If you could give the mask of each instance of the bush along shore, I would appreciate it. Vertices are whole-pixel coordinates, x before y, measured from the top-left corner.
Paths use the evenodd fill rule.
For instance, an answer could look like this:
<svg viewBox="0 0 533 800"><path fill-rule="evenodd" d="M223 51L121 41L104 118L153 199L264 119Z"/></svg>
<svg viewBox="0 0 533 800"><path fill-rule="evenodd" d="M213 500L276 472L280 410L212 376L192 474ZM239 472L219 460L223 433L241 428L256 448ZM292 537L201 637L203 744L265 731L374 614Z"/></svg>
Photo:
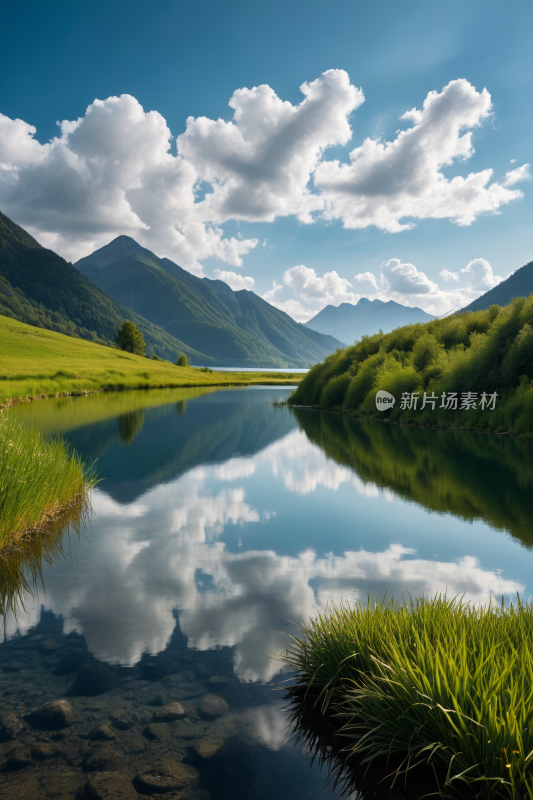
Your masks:
<svg viewBox="0 0 533 800"><path fill-rule="evenodd" d="M357 416L377 417L391 421L435 426L469 428L505 433L515 433L533 439L533 295L526 299L517 298L505 308L494 305L484 311L462 313L427 323L404 326L389 333L365 337L353 346L335 353L309 371L289 399L287 404L333 409ZM376 395L380 391L386 394L377 400Z"/></svg>
<svg viewBox="0 0 533 800"><path fill-rule="evenodd" d="M72 509L87 507L89 500L89 492L95 482L94 474L64 442L58 439L47 439L37 431L19 425L0 416L0 555L6 547L49 531L60 519L72 516Z"/></svg>
<svg viewBox="0 0 533 800"><path fill-rule="evenodd" d="M296 672L296 685L289 690L293 720L317 753L317 744L327 728L333 732L334 748L328 743L330 766L336 753L336 767L345 771L340 783L352 789L364 769L380 764L378 782L388 775L387 788L410 789L423 772L426 795L433 793L442 797L509 798L517 800L533 799L533 656L530 648L533 635L533 606L518 599L507 607L503 604L473 605L462 600L440 596L399 602L370 600L365 604L332 606L302 626L300 638L295 636L281 659ZM354 780L346 776L352 770Z"/></svg>

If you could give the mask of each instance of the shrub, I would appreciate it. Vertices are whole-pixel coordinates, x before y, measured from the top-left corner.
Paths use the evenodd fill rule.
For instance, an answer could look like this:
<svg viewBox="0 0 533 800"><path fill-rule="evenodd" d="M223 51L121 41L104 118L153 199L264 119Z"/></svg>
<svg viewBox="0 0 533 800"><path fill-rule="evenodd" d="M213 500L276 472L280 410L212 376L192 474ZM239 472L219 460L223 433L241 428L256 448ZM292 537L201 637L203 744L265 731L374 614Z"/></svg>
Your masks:
<svg viewBox="0 0 533 800"><path fill-rule="evenodd" d="M181 353L178 358L176 364L177 366L184 367L188 367L189 365L188 359L186 355L187 354Z"/></svg>

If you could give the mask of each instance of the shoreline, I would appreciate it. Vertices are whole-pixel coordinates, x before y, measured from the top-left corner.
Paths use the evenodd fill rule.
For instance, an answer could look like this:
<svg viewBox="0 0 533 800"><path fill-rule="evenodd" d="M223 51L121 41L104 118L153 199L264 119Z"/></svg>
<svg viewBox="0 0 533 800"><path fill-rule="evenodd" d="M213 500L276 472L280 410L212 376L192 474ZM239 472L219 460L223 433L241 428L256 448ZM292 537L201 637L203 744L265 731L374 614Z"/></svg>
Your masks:
<svg viewBox="0 0 533 800"><path fill-rule="evenodd" d="M515 431L496 431L471 427L465 427L445 425L432 425L411 421L407 422L369 415L367 416L348 412L340 408L324 408L320 406L310 405L303 405L284 403L279 403L289 408L295 408L314 411L320 411L348 417L353 419L374 421L382 423L400 425L404 427L423 428L438 430L460 431L473 432L493 435L498 436L508 436L512 438L518 439L528 444L533 444L533 439L527 439Z"/></svg>
<svg viewBox="0 0 533 800"><path fill-rule="evenodd" d="M7 402L0 402L0 413L16 405L42 400L63 397L81 397L106 392L135 391L157 389L172 389L199 388L207 386L212 388L225 387L243 387L256 385L279 386L292 386L297 381L288 378L279 380L245 381L233 381L217 383L199 382L148 384L133 386L122 385L85 390L81 389L68 392L66 391L48 394L44 393L32 396L16 397L8 398Z"/></svg>

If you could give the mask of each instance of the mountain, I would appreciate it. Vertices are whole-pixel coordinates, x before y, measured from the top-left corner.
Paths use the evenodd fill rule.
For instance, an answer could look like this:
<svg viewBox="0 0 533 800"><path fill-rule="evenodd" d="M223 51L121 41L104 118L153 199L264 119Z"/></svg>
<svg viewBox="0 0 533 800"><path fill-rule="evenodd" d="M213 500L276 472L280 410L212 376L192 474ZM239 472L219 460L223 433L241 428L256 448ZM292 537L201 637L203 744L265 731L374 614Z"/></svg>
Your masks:
<svg viewBox="0 0 533 800"><path fill-rule="evenodd" d="M515 297L528 297L533 291L533 261L529 263L517 270L506 279L461 310L460 312L484 310L495 304L502 306L506 305L512 301Z"/></svg>
<svg viewBox="0 0 533 800"><path fill-rule="evenodd" d="M384 302L380 300L371 301L362 297L357 304L342 303L337 307L328 305L304 325L314 330L328 334L348 343L352 343L365 335L372 335L381 331L387 333L400 326L420 322L429 322L433 317L417 307L412 308L404 306L393 301Z"/></svg>
<svg viewBox="0 0 533 800"><path fill-rule="evenodd" d="M43 247L23 229L0 212L0 314L39 327L105 344L114 343L116 332L125 319L133 321L142 332L147 346L147 352L175 361L178 353L185 352L191 360L197 363L213 363L205 355L188 346L157 326L113 300L103 291L56 253Z"/></svg>
<svg viewBox="0 0 533 800"><path fill-rule="evenodd" d="M309 330L253 293L245 290L235 292L224 282L198 278L167 258L160 258L127 236L119 236L110 243L77 262L75 267L118 302L127 306L194 348L206 354L222 366L299 367L318 362L344 344L329 336Z"/></svg>

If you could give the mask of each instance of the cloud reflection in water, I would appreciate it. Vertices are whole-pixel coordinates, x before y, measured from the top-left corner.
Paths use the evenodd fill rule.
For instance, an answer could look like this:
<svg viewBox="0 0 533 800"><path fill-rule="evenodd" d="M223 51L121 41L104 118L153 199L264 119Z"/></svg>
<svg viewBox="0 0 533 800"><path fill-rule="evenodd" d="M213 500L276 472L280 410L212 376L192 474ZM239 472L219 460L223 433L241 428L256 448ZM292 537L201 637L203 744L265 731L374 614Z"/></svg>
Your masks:
<svg viewBox="0 0 533 800"><path fill-rule="evenodd" d="M368 498L396 499L392 493L360 480L352 471L333 462L300 431L295 430L251 458L233 458L221 465L196 467L172 482L157 486L129 505L119 505L102 491L94 491L95 520L91 545L73 543L74 566L69 563L54 567L47 573L44 606L63 618L65 631L75 630L84 635L93 654L103 661L133 666L144 652L157 653L165 648L177 621L191 648L205 649L220 646L234 647L234 670L242 681L270 680L282 667L272 656L287 643L282 630L314 613L329 600L365 598L368 590L391 595L433 593L440 590L465 594L468 599L485 602L491 594L508 596L525 590L521 582L503 578L497 570L485 570L472 555L448 562L416 558L416 552L396 542L376 553L365 549L319 555L310 549L296 555L284 555L271 550L230 551L219 538L228 525L269 524L271 508L253 508L248 502L243 482L266 467L291 493L310 494L320 486L334 492L346 482ZM284 737L276 720L270 716L253 722L273 744ZM8 622L8 631L32 626L40 613L37 602L27 618ZM199 571L210 580L198 582Z"/></svg>

